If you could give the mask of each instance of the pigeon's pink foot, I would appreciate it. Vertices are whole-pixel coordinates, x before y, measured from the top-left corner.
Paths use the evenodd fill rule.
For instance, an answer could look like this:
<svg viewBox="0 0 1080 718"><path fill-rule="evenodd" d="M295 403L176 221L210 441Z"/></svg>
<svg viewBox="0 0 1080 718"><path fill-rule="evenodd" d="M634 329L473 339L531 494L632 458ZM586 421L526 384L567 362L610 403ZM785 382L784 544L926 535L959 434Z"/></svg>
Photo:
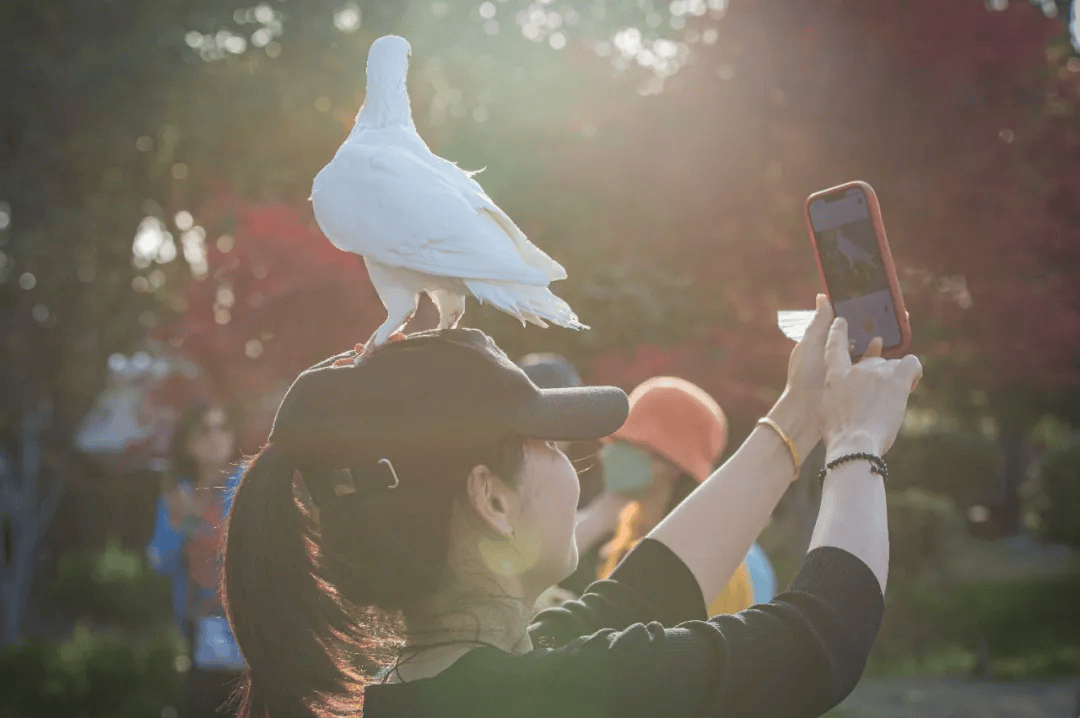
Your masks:
<svg viewBox="0 0 1080 718"><path fill-rule="evenodd" d="M406 335L401 332L397 332L388 337L387 343L392 343L400 341L406 339Z"/></svg>

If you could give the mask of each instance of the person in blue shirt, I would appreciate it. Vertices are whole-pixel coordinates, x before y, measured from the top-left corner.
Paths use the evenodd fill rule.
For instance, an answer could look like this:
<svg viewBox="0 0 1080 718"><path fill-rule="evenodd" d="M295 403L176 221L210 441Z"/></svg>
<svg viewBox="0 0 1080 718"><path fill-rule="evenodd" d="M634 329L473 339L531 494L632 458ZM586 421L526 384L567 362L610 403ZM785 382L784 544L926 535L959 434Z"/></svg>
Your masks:
<svg viewBox="0 0 1080 718"><path fill-rule="evenodd" d="M235 432L229 416L221 407L201 406L186 412L177 426L172 443L172 474L157 505L154 535L148 547L148 557L151 567L171 578L174 617L177 627L192 643L191 666L187 676L186 706L184 714L193 718L220 715L219 710L227 702L244 664L227 622L220 597L220 559L225 521L242 470L233 464L236 454Z"/></svg>

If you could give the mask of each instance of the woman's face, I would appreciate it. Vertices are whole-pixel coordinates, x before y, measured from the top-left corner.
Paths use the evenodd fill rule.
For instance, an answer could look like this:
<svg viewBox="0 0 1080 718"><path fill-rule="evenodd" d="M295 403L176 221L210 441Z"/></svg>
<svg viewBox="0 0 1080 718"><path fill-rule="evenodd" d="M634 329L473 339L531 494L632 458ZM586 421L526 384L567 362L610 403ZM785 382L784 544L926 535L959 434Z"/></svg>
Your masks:
<svg viewBox="0 0 1080 718"><path fill-rule="evenodd" d="M555 442L528 439L524 446L524 458L520 478L521 511L517 529L517 541L529 544L521 549L536 556L533 566L522 575L528 588L538 593L566 578L577 566L578 554L574 533L579 492L579 481L572 464Z"/></svg>
<svg viewBox="0 0 1080 718"><path fill-rule="evenodd" d="M234 434L228 426L225 412L219 408L212 408L205 413L201 420L194 428L188 441L188 451L200 468L215 469L222 467L232 459L235 449Z"/></svg>

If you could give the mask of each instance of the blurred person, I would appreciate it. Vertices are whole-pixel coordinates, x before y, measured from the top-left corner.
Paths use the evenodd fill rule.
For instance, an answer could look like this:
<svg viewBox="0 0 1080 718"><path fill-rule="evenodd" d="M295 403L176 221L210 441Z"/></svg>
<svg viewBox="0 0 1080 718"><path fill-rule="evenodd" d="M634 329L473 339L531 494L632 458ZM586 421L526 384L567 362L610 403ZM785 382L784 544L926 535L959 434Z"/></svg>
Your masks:
<svg viewBox="0 0 1080 718"><path fill-rule="evenodd" d="M607 577L634 546L711 474L725 447L728 434L727 418L721 408L709 394L691 382L676 377L655 377L645 381L632 391L629 398L630 409L627 421L611 438L615 444L609 449L620 450L619 443L637 449L627 453L627 459L639 466L628 465L622 470L641 473L636 499L622 510L616 535L602 550L603 561L598 577ZM758 602L748 564L744 559L719 595L709 600L709 615L736 613ZM760 574L764 553L758 548L752 559ZM772 592L766 584L760 588L760 597ZM611 476L608 485L617 486L619 477ZM613 467L607 466L609 476Z"/></svg>
<svg viewBox="0 0 1080 718"><path fill-rule="evenodd" d="M226 411L219 406L199 406L186 411L178 422L173 435L171 449L172 474L158 503L155 531L148 548L149 564L172 580L174 621L191 645L191 665L186 680L185 715L195 718L218 715L236 687L244 665L237 645L228 625L220 598L220 557L225 519L241 473L232 463L237 457L235 425Z"/></svg>
<svg viewBox="0 0 1080 718"><path fill-rule="evenodd" d="M846 326L820 294L815 318L790 357L785 391L739 449L628 553L607 579L593 583L580 598L530 617L536 597L574 570L578 479L556 442L598 439L616 431L629 413L626 395L610 387L541 390L481 332L463 328L419 333L366 353L335 356L299 375L282 402L267 444L246 468L229 513L224 564L225 604L248 667L240 718L354 714L362 709L365 718L615 716L623 717L820 716L847 696L861 675L883 615L889 553L883 459L900 428L909 394L922 372L916 357L884 361L878 339L859 363L851 365ZM704 596L717 596L734 573L811 448L823 437L827 447L821 510L805 562L786 593L737 615L707 616ZM297 498L302 483L318 508L317 520ZM386 664L375 675L362 670L365 661Z"/></svg>

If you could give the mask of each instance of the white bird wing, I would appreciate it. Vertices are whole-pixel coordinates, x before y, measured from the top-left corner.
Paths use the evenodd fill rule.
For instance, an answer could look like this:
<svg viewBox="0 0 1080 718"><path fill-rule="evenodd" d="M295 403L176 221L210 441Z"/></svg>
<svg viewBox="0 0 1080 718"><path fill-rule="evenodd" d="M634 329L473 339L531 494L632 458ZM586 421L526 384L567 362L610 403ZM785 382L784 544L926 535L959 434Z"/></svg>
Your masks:
<svg viewBox="0 0 1080 718"><path fill-rule="evenodd" d="M389 145L347 144L342 146L331 162L317 175L313 184L312 201L316 218L325 235L339 248L359 254L387 266L403 268L438 276L501 281L546 287L552 279L524 258L512 236L507 233L494 211L463 191L459 184L409 151Z"/></svg>
<svg viewBox="0 0 1080 718"><path fill-rule="evenodd" d="M435 155L428 150L432 165L453 185L472 199L474 205L488 212L493 219L513 241L523 259L531 266L545 272L551 282L567 278L566 270L545 252L530 241L507 214L493 202L473 176L480 171L464 171L456 164Z"/></svg>

